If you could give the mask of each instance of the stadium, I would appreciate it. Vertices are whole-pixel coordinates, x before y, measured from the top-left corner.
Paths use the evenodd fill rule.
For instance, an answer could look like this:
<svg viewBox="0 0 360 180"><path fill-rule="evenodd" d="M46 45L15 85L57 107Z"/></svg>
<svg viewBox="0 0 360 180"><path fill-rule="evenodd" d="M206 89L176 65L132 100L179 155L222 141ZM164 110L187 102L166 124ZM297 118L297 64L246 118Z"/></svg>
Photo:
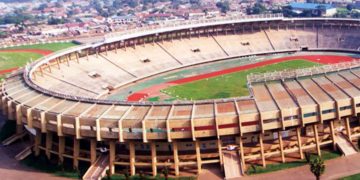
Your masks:
<svg viewBox="0 0 360 180"><path fill-rule="evenodd" d="M238 177L244 174L250 163L257 162L266 167L270 158L279 157L283 163L294 156L303 159L305 151L314 151L320 155L323 147L338 147L345 155L353 153L349 143L360 136L360 63L359 59L360 38L359 33L360 21L355 19L317 18L285 18L280 14L258 15L184 22L136 29L107 35L103 42L76 46L46 56L9 75L2 83L1 93L1 108L4 115L17 123L17 133L4 143L8 143L27 134L31 134L33 143L24 153L33 151L35 155L45 154L49 158L57 158L59 162L71 161L74 167L79 166L79 161L91 164L83 179L103 176L106 170L112 175L127 167L132 175L144 171L156 176L164 167L168 167L171 173L176 176L188 173L200 173L204 165L213 164L224 170L226 178ZM183 88L177 85L205 82L215 90L235 81L225 76L259 67L272 67L239 75L244 78L244 85L234 84L243 91L233 94L227 92L214 95L200 96L203 84L194 87L201 90L198 97L195 91L182 95ZM188 73L174 77L173 72L184 73L185 69ZM209 84L213 78L221 84L215 85ZM150 82L146 85L139 89L139 84ZM150 80L163 77L161 82ZM154 103L150 98L158 98ZM99 152L99 147L107 152Z"/></svg>

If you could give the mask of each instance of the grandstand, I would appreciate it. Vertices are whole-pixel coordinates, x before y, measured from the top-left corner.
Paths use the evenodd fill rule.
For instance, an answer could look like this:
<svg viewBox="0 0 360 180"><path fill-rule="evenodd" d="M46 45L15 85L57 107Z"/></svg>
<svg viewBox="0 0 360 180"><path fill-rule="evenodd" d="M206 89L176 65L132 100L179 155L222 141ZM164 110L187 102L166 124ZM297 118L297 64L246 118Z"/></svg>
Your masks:
<svg viewBox="0 0 360 180"><path fill-rule="evenodd" d="M322 147L337 144L335 139L347 137L349 141L360 136L358 112L360 111L360 63L356 61L300 70L248 76L248 80L251 97L197 101L157 102L133 102L106 100L106 94L126 85L157 74L193 65L236 57L283 52L310 51L333 51L358 53L360 20L350 19L323 19L319 18L297 19L288 19L278 15L244 17L237 19L210 20L155 29L142 29L107 37L103 43L82 45L53 54L35 62L8 77L2 84L1 93L1 110L8 118L17 122L17 134L24 132L23 125L36 130L33 142L35 155L46 154L48 158L71 159L75 168L79 165L79 161L84 161L94 165L99 162L108 163L102 170L109 169L110 174L117 173L119 169L130 168L130 174L134 175L141 170L145 170L155 176L165 167L169 167L172 174L176 176L182 175L189 167L199 173L206 164L217 164L221 167L234 168L225 164L223 153L234 147L240 160L241 174L245 172L249 163L256 161L265 167L269 158L280 156L284 163L289 153L298 153L301 159L305 151L315 150L320 156ZM96 150L102 148L108 149L108 156ZM86 175L91 177L92 167ZM338 138L337 134L345 135Z"/></svg>

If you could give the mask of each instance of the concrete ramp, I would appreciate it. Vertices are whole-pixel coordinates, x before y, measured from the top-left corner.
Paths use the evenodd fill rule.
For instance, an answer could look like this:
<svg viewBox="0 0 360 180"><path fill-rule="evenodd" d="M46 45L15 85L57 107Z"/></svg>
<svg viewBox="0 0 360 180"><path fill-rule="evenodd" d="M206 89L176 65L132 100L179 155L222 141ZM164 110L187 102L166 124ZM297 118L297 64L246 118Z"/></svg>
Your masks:
<svg viewBox="0 0 360 180"><path fill-rule="evenodd" d="M356 154L357 152L353 145L345 135L341 133L338 133L335 137L337 146L345 156L352 155L352 154Z"/></svg>
<svg viewBox="0 0 360 180"><path fill-rule="evenodd" d="M106 174L106 170L110 169L109 168L109 156L107 155L101 155L95 162L95 163L91 165L83 177L83 180L101 180Z"/></svg>
<svg viewBox="0 0 360 180"><path fill-rule="evenodd" d="M241 162L238 153L234 151L223 151L224 169L225 175L225 179L229 179L242 177L241 168Z"/></svg>
<svg viewBox="0 0 360 180"><path fill-rule="evenodd" d="M23 138L27 133L25 132L21 132L23 133L18 133L11 136L3 141L2 140L2 145L6 146L11 144L19 139Z"/></svg>
<svg viewBox="0 0 360 180"><path fill-rule="evenodd" d="M32 145L27 147L26 148L16 155L15 158L17 161L20 161L24 159L30 155L31 155L32 151L31 150L33 146Z"/></svg>

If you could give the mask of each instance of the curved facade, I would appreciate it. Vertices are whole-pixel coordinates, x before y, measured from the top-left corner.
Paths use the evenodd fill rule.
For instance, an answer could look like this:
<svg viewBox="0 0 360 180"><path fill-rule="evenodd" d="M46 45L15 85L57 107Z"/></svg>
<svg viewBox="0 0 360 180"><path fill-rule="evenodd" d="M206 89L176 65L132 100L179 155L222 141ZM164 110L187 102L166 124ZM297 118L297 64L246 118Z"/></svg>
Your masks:
<svg viewBox="0 0 360 180"><path fill-rule="evenodd" d="M197 64L236 57L283 52L310 51L314 50L358 52L360 45L359 27L360 21L351 19L324 19L320 18L298 19L288 19L276 14L268 17L253 16L242 19L225 19L221 21L207 21L140 30L109 36L101 43L76 47L53 54L42 59L13 74L2 83L1 96L1 105L3 113L11 120L17 120L19 134L24 125L37 130L34 145L35 153L45 152L49 159L53 154L62 161L66 158L72 159L75 167L79 160L95 163L97 158L103 156L95 148L106 146L109 150L109 162L110 172L114 173L116 167L129 167L131 174L135 174L137 169L149 169L155 176L159 169L169 165L177 176L183 169L196 167L199 173L203 164L218 163L222 168L224 161L223 151L230 143L238 148L242 166L255 159L259 159L265 167L267 157L279 156L286 162L286 154L297 153L303 158L303 151L314 149L320 154L320 146L335 145L334 135L337 127L344 126L349 139L359 136L358 115L360 108L360 64L357 60L323 67L259 76L250 76L248 83L251 96L234 98L198 101L180 101L171 103L131 102L107 100L106 95L115 89L153 75Z"/></svg>

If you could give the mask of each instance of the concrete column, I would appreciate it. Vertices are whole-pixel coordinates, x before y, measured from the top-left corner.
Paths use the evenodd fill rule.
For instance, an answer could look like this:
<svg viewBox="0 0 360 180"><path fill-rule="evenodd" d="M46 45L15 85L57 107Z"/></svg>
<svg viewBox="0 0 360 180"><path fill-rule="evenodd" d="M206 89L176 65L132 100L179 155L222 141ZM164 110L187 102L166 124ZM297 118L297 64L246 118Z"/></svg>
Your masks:
<svg viewBox="0 0 360 180"><path fill-rule="evenodd" d="M65 151L65 138L64 136L60 136L59 138L58 151L59 160L62 164L64 160L64 159L63 155Z"/></svg>
<svg viewBox="0 0 360 180"><path fill-rule="evenodd" d="M336 145L335 134L334 125L334 121L330 121L330 129L331 137L333 142L332 143L334 151L335 149L336 151Z"/></svg>
<svg viewBox="0 0 360 180"><path fill-rule="evenodd" d="M49 133L46 133L46 155L49 160L51 157L51 155L50 150L52 149L53 135L50 131Z"/></svg>
<svg viewBox="0 0 360 180"><path fill-rule="evenodd" d="M78 160L80 149L80 144L79 140L74 138L73 141L73 166L76 170L78 167Z"/></svg>
<svg viewBox="0 0 360 180"><path fill-rule="evenodd" d="M319 140L318 133L317 125L315 124L313 125L314 137L315 135L316 148L318 155L321 156L320 144Z"/></svg>
<svg viewBox="0 0 360 180"><path fill-rule="evenodd" d="M296 130L297 140L299 150L300 158L303 159L304 157L302 146L301 133L301 131L300 133L301 128L297 128Z"/></svg>
<svg viewBox="0 0 360 180"><path fill-rule="evenodd" d="M173 144L173 152L174 164L175 176L179 176L179 162L178 153L178 149L177 142L175 141L171 144Z"/></svg>
<svg viewBox="0 0 360 180"><path fill-rule="evenodd" d="M36 130L36 133L34 141L34 150L35 156L39 156L40 152L40 148L39 147L41 143L41 139L42 135L40 130Z"/></svg>
<svg viewBox="0 0 360 180"><path fill-rule="evenodd" d="M29 128L33 128L33 122L32 109L30 108L28 109L27 110L27 116L26 114L27 118L27 124ZM20 122L21 124L21 121Z"/></svg>
<svg viewBox="0 0 360 180"><path fill-rule="evenodd" d="M114 174L115 173L115 169L114 164L116 152L116 146L115 141L110 141L109 144L109 169L110 175Z"/></svg>
<svg viewBox="0 0 360 180"><path fill-rule="evenodd" d="M222 148L222 144L221 139L218 139L217 143L218 147L219 158L221 169L222 171L223 169L223 163Z"/></svg>
<svg viewBox="0 0 360 180"><path fill-rule="evenodd" d="M151 151L152 167L152 175L155 176L157 175L157 159L156 144L153 142L151 142Z"/></svg>
<svg viewBox="0 0 360 180"><path fill-rule="evenodd" d="M129 142L130 159L130 174L131 176L135 175L135 147L133 142Z"/></svg>
<svg viewBox="0 0 360 180"><path fill-rule="evenodd" d="M283 143L281 131L278 131L278 135L280 150L281 157L283 164L285 161L285 157Z"/></svg>
<svg viewBox="0 0 360 180"><path fill-rule="evenodd" d="M200 145L199 140L196 140L195 142L196 156L197 160L197 164L198 174L200 174L202 169L202 162L200 149Z"/></svg>
<svg viewBox="0 0 360 180"><path fill-rule="evenodd" d="M264 152L263 139L263 135L261 132L259 135L259 139L260 145L261 155L262 163L263 167L266 167L266 162Z"/></svg>
<svg viewBox="0 0 360 180"><path fill-rule="evenodd" d="M90 142L90 160L91 164L94 164L96 160L97 156L96 158L96 143L97 143L95 139L91 139Z"/></svg>
<svg viewBox="0 0 360 180"><path fill-rule="evenodd" d="M59 63L60 59L58 58L56 58L56 61L58 69L60 70L60 61Z"/></svg>
<svg viewBox="0 0 360 180"><path fill-rule="evenodd" d="M241 169L243 174L245 173L246 169L245 158L244 154L243 141L241 135L239 138L239 152L241 163L242 168Z"/></svg>
<svg viewBox="0 0 360 180"><path fill-rule="evenodd" d="M79 63L79 53L76 52L75 54L76 56L77 63Z"/></svg>
<svg viewBox="0 0 360 180"><path fill-rule="evenodd" d="M16 133L19 134L23 132L22 118L23 114L22 116L21 105L19 104L15 106L16 110L15 108L16 116L16 125L17 123L16 128ZM29 124L32 125L32 124L33 123Z"/></svg>
<svg viewBox="0 0 360 180"><path fill-rule="evenodd" d="M66 57L66 62L68 67L70 67L70 56L68 54Z"/></svg>
<svg viewBox="0 0 360 180"><path fill-rule="evenodd" d="M351 141L351 129L350 124L349 117L346 117L344 121L345 121L345 123L346 133L350 141Z"/></svg>
<svg viewBox="0 0 360 180"><path fill-rule="evenodd" d="M8 115L8 119L10 120L14 120L14 118L13 115L14 117L13 113L14 115L13 111L12 102L11 101L7 101L7 105Z"/></svg>

